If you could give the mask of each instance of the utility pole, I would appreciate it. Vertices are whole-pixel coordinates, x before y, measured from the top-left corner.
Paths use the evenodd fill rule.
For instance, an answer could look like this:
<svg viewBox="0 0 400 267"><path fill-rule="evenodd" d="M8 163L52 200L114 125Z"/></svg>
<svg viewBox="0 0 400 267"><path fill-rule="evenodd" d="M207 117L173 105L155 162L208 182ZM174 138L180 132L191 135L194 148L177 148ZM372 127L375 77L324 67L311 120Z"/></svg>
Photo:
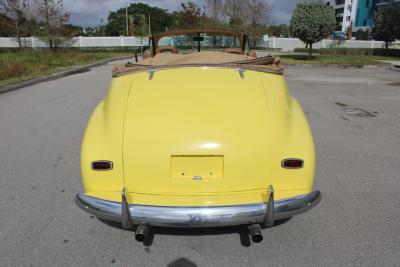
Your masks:
<svg viewBox="0 0 400 267"><path fill-rule="evenodd" d="M128 17L128 2L127 0L125 1L126 3L126 36L129 36L129 32Z"/></svg>
<svg viewBox="0 0 400 267"><path fill-rule="evenodd" d="M102 31L102 35L104 38L105 34L105 30L103 25L104 21L104 20L102 17L100 21L102 23L100 25L102 26L100 26Z"/></svg>

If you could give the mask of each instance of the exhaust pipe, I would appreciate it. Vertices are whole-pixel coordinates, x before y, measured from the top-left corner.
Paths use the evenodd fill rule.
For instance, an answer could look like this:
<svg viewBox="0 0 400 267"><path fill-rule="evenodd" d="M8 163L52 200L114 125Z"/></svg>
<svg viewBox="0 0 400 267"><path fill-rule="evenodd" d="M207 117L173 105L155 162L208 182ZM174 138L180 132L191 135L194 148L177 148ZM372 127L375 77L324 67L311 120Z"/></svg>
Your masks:
<svg viewBox="0 0 400 267"><path fill-rule="evenodd" d="M148 239L150 231L150 228L147 226L143 225L139 225L136 230L135 235L135 239L139 242L143 242Z"/></svg>
<svg viewBox="0 0 400 267"><path fill-rule="evenodd" d="M260 243L263 239L263 234L262 236L261 228L259 224L253 224L255 225L250 225L248 228L249 232L251 236L252 241L256 243Z"/></svg>

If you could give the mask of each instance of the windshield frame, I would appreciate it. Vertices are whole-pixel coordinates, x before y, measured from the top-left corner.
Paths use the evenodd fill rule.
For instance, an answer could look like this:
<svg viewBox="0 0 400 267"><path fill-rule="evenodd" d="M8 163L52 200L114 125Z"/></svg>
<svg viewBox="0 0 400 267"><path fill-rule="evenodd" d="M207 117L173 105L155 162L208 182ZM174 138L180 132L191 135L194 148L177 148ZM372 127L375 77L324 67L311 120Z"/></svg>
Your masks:
<svg viewBox="0 0 400 267"><path fill-rule="evenodd" d="M220 34L235 37L239 39L242 50L245 51L249 50L248 39L246 35L242 33L228 30L220 29L201 29L195 30L179 30L166 32L155 35L152 36L149 41L152 48L153 55L155 55L159 40L164 37L174 36L181 35L197 35L197 51L200 52L201 50L201 34L205 33L216 34Z"/></svg>

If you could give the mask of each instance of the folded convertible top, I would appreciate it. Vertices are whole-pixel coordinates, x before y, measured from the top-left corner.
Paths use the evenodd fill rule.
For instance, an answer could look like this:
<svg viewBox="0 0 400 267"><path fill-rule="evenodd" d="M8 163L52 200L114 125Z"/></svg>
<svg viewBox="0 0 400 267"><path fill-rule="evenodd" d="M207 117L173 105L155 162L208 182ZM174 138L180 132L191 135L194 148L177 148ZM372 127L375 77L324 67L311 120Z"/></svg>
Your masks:
<svg viewBox="0 0 400 267"><path fill-rule="evenodd" d="M243 55L232 54L223 52L213 51L203 51L187 54L172 54L160 53L153 57L147 58L136 64L128 62L125 66L118 66L113 71L113 77L117 77L140 71L144 71L152 69L163 69L195 66L226 67L235 67L283 75L283 67L281 66L279 57L268 56L259 58Z"/></svg>

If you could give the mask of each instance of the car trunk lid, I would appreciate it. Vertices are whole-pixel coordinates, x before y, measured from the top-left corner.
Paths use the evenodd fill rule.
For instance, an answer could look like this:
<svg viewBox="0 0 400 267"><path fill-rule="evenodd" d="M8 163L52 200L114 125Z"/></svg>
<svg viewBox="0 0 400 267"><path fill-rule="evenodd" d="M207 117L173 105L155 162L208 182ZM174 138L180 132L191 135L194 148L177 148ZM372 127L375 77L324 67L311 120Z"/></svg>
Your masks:
<svg viewBox="0 0 400 267"><path fill-rule="evenodd" d="M201 195L243 191L265 188L269 185L270 176L269 169L272 144L268 129L269 115L266 94L261 80L249 72L242 77L236 69L196 68L160 70L151 79L148 73L133 74L133 86L128 100L125 118L123 141L124 182L130 192L153 194L188 195Z"/></svg>

